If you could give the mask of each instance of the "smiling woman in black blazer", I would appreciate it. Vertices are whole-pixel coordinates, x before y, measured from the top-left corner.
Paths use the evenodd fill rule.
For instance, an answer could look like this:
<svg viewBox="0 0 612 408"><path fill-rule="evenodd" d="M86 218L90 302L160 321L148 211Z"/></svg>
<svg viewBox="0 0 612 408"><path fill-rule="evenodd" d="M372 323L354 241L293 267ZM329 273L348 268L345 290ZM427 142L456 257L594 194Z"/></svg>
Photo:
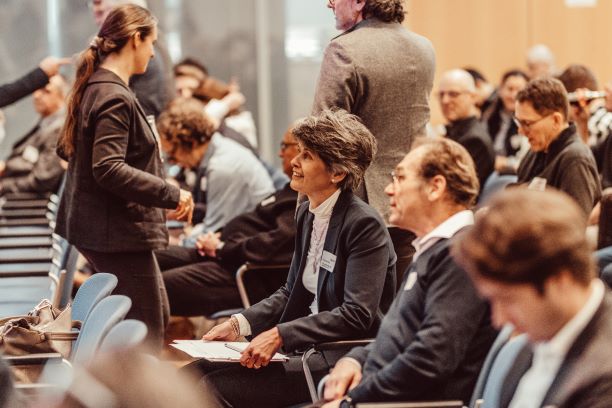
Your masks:
<svg viewBox="0 0 612 408"><path fill-rule="evenodd" d="M161 347L168 314L167 298L161 275L152 251L166 246L168 239L163 208L176 210L175 218L190 219L193 207L191 194L165 182L158 138L153 123L148 120L128 85L130 75L143 73L154 54L153 45L157 37L156 19L146 9L133 5L125 5L116 8L109 14L97 35L86 50L82 52L77 68L77 77L69 99L68 114L58 147L58 154L69 161L66 185L58 213L56 232L63 236L83 254L96 270L115 274L119 278L116 293L125 294L132 299L133 304L128 316L145 322L149 330L149 339L154 347Z"/></svg>
<svg viewBox="0 0 612 408"><path fill-rule="evenodd" d="M197 363L226 406L287 406L308 400L308 392L299 357L292 357L288 363L267 365L270 359L280 348L289 353L306 348L315 343L369 337L375 335L383 316L392 301L395 290L395 267L396 257L385 224L375 210L353 195L376 151L376 140L357 117L342 110L327 111L296 123L293 133L298 142L298 156L292 160L293 172L290 186L309 198L298 208L295 252L286 284L271 296L213 329L204 336L204 340L234 340L243 335L253 338L242 354L241 365ZM323 375L329 367L321 360L315 367L315 377Z"/></svg>

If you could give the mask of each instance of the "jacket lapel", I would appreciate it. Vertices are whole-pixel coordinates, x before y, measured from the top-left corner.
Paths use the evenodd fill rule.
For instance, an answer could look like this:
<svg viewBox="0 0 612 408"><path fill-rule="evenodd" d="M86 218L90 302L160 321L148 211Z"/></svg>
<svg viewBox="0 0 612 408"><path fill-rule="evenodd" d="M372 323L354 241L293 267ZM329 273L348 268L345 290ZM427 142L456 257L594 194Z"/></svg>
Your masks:
<svg viewBox="0 0 612 408"><path fill-rule="evenodd" d="M326 235L323 251L331 254L336 255L339 236L352 194L344 190L340 195L336 204L334 207ZM321 292L328 278L331 273L322 267L320 267L317 285L317 299L321 300Z"/></svg>
<svg viewBox="0 0 612 408"><path fill-rule="evenodd" d="M503 381L500 397L499 406L503 408L507 408L512 400L521 379L526 372L532 365L533 354L530 343L527 343L516 358L514 363Z"/></svg>

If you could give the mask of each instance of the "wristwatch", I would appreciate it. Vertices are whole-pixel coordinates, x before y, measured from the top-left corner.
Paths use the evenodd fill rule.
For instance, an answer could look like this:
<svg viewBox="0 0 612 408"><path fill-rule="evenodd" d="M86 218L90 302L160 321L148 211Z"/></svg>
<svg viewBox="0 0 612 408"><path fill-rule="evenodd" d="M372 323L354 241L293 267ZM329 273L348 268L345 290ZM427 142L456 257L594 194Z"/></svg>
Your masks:
<svg viewBox="0 0 612 408"><path fill-rule="evenodd" d="M352 403L352 398L347 395L341 401L339 407L342 408L353 408L354 406L353 401Z"/></svg>

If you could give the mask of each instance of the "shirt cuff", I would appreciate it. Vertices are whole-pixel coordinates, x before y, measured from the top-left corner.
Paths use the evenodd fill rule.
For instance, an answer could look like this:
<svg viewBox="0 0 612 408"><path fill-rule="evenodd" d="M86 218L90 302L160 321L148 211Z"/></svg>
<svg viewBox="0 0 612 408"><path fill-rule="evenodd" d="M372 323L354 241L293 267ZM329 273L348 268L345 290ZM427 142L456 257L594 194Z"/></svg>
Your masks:
<svg viewBox="0 0 612 408"><path fill-rule="evenodd" d="M213 99L208 103L204 109L204 111L207 115L220 122L222 122L225 117L229 112L229 108L227 103L221 100Z"/></svg>
<svg viewBox="0 0 612 408"><path fill-rule="evenodd" d="M243 314L239 313L240 314L235 314L231 316L236 318L239 324L240 333L240 336L250 336L252 333L251 329L250 324Z"/></svg>
<svg viewBox="0 0 612 408"><path fill-rule="evenodd" d="M355 359L351 357L342 357L338 362L342 361L346 361L352 363L358 367L361 373L362 369L362 366L360 362Z"/></svg>

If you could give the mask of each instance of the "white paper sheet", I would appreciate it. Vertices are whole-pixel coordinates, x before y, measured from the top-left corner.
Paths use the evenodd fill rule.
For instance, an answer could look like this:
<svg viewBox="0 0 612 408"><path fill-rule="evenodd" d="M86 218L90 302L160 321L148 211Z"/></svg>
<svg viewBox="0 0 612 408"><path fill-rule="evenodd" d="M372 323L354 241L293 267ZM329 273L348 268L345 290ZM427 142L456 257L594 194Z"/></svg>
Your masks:
<svg viewBox="0 0 612 408"><path fill-rule="evenodd" d="M200 340L175 340L171 346L184 352L194 358L203 358L210 361L233 362L238 362L241 356L241 352L247 347L249 343L245 342L204 341ZM270 361L287 361L288 357L280 353L276 353Z"/></svg>

